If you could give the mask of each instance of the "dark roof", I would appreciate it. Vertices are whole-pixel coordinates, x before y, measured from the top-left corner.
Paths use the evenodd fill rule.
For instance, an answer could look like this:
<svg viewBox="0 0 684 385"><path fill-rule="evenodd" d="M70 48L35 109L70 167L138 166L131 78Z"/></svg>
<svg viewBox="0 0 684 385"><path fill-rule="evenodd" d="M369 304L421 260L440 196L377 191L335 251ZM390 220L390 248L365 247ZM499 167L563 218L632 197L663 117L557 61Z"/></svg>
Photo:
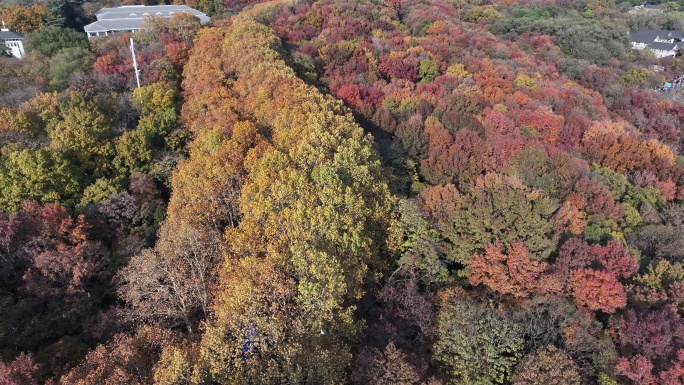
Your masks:
<svg viewBox="0 0 684 385"><path fill-rule="evenodd" d="M17 39L23 39L24 37L22 34L10 31L0 31L0 39L4 40Z"/></svg>
<svg viewBox="0 0 684 385"><path fill-rule="evenodd" d="M645 4L644 7L646 9L659 9L658 5L652 4Z"/></svg>
<svg viewBox="0 0 684 385"><path fill-rule="evenodd" d="M663 51L669 51L673 50L677 48L677 43L665 43L655 42L650 45L651 49Z"/></svg>
<svg viewBox="0 0 684 385"><path fill-rule="evenodd" d="M671 37L680 40L684 40L684 32L680 31L671 31L670 36Z"/></svg>
<svg viewBox="0 0 684 385"><path fill-rule="evenodd" d="M640 30L636 32L630 32L631 40L633 42L651 44L649 43L653 43L658 36L667 37L671 31L661 30Z"/></svg>

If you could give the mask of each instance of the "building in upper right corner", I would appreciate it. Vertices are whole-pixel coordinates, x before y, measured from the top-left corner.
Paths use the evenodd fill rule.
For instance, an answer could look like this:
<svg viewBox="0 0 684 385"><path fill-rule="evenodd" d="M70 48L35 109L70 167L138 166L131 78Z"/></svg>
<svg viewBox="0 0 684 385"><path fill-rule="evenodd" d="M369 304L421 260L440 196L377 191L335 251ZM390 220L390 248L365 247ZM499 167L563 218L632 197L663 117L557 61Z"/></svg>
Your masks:
<svg viewBox="0 0 684 385"><path fill-rule="evenodd" d="M642 50L648 48L652 50L657 58L675 57L678 52L684 45L684 32L680 31L664 30L640 30L635 32L630 33L632 49Z"/></svg>
<svg viewBox="0 0 684 385"><path fill-rule="evenodd" d="M628 13L633 14L651 12L658 12L662 13L664 11L657 6L659 5L649 4L644 4L642 5L638 5L633 7Z"/></svg>

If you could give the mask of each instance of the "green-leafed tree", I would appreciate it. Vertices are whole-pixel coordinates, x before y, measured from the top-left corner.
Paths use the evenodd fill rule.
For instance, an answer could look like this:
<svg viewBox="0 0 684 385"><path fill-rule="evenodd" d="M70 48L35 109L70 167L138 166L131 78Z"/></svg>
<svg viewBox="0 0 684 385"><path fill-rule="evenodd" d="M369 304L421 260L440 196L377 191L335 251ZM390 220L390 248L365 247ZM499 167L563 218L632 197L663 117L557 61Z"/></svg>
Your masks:
<svg viewBox="0 0 684 385"><path fill-rule="evenodd" d="M465 300L459 300L444 307L437 316L437 324L439 335L438 339L434 346L434 357L446 370L452 377L454 383L478 385L503 384L519 358L524 345L523 334L519 326L506 320L495 311L483 305Z"/></svg>
<svg viewBox="0 0 684 385"><path fill-rule="evenodd" d="M443 241L441 245L448 261L467 265L475 252L482 252L486 244L493 243L498 239L508 248L519 240L529 251L533 259L546 259L555 249L558 237L550 218L554 208L553 202L540 191L528 188L515 178L506 178L496 174L489 174L477 179L466 195L461 194L451 185L430 187L422 191L419 197L420 203L432 225L438 229Z"/></svg>
<svg viewBox="0 0 684 385"><path fill-rule="evenodd" d="M39 150L23 149L4 151L0 159L0 209L5 212L18 210L23 200L31 199L43 202L62 202L68 205L75 203L80 191L79 179L79 172L61 154L47 150Z"/></svg>
<svg viewBox="0 0 684 385"><path fill-rule="evenodd" d="M89 49L88 39L87 41L85 34L72 29L61 28L54 26L47 26L31 32L26 35L25 41L27 51L36 51L45 56L52 57L59 51L66 48L76 48Z"/></svg>
<svg viewBox="0 0 684 385"><path fill-rule="evenodd" d="M89 70L94 61L95 57L89 50L79 47L72 47L59 50L50 60L49 78L50 76L49 85L54 90L62 90L66 88L73 74Z"/></svg>
<svg viewBox="0 0 684 385"><path fill-rule="evenodd" d="M86 100L81 94L73 93L61 109L62 120L48 133L50 140L50 147L66 156L71 162L88 176L100 177L106 174L111 167L111 160L114 154L114 146L111 140L113 134L111 128L111 121L100 109L96 103L91 100Z"/></svg>

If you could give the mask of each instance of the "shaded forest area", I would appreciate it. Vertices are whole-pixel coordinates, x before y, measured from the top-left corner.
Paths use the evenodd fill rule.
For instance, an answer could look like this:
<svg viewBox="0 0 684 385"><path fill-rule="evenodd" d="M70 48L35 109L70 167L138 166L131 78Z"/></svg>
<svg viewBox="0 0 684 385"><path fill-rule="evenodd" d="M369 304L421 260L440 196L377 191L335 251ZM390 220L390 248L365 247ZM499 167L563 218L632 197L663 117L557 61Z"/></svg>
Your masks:
<svg viewBox="0 0 684 385"><path fill-rule="evenodd" d="M628 30L646 28L684 29L684 18L673 3L663 14L626 14L631 4L592 0L461 2L446 0L212 2L185 1L216 16L210 27L180 13L168 20L148 18L147 31L133 34L144 85L136 90L127 34L88 40L56 12L65 8L88 19L88 10L104 3L20 4L0 9L12 28L26 33L27 56L22 60L0 57L0 378L8 384L497 384L684 384L684 158L681 153L684 106L675 95L653 89L684 70L682 58L659 61L647 53L630 51Z"/></svg>

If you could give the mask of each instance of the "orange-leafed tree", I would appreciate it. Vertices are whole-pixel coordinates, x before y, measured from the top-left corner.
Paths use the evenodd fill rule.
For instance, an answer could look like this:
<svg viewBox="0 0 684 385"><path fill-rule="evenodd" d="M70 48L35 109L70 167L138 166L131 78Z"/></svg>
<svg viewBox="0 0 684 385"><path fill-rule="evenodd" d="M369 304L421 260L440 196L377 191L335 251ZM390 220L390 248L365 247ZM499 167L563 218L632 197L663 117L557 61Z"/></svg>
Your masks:
<svg viewBox="0 0 684 385"><path fill-rule="evenodd" d="M247 156L257 156L265 143L256 126L250 122L239 122L231 127L232 132L227 135L218 130L207 129L202 131L192 145L189 159L180 162L172 177L174 191L169 203L168 214L170 218L177 219L188 223L212 228L220 232L227 226L236 227L239 222L239 198L241 189L248 172L244 164Z"/></svg>
<svg viewBox="0 0 684 385"><path fill-rule="evenodd" d="M518 298L527 297L534 293L554 292L559 290L559 283L549 276L544 275L549 265L545 262L535 261L530 258L530 254L526 247L520 242L516 242L506 249L501 241L497 239L496 243L485 245L483 253L476 253L470 261L468 281L475 286L483 284L492 290L501 294L508 294Z"/></svg>
<svg viewBox="0 0 684 385"><path fill-rule="evenodd" d="M469 70L475 73L473 77L487 99L495 103L500 101L507 95L512 95L514 91L512 83L512 79L508 79L509 74L505 71L502 73L501 68L496 67L490 59L484 58L478 67L474 67Z"/></svg>
<svg viewBox="0 0 684 385"><path fill-rule="evenodd" d="M576 305L595 311L599 310L608 313L613 313L618 309L625 307L627 303L626 293L623 286L611 272L600 271L591 269L578 269L571 274L570 281L570 289Z"/></svg>
<svg viewBox="0 0 684 385"><path fill-rule="evenodd" d="M35 5L27 6L11 5L4 9L0 10L0 18L6 22L7 28L13 31L26 34L45 25L45 19L50 13L49 8L42 4L33 4Z"/></svg>
<svg viewBox="0 0 684 385"><path fill-rule="evenodd" d="M71 370L59 379L59 384L66 385L115 385L126 384L135 385L152 384L153 368L159 358L164 346L173 342L173 334L167 330L154 327L143 326L133 333L129 334L121 333L114 336L108 343L98 346L87 354L82 363Z"/></svg>

